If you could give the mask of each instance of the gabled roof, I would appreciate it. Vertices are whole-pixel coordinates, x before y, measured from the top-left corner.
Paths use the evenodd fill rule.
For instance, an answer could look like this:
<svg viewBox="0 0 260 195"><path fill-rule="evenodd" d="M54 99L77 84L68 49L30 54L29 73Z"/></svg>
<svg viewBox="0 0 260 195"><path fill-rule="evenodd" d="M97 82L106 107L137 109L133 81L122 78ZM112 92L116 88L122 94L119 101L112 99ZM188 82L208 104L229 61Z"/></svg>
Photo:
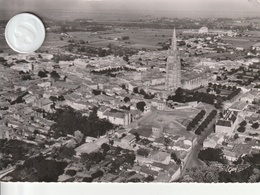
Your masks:
<svg viewBox="0 0 260 195"><path fill-rule="evenodd" d="M164 161L169 155L170 157L170 154L165 152L157 151L151 151L150 154L150 158L156 161Z"/></svg>
<svg viewBox="0 0 260 195"><path fill-rule="evenodd" d="M220 119L220 120L217 121L216 125L221 126L231 127L232 125L231 126L231 121L228 121Z"/></svg>
<svg viewBox="0 0 260 195"><path fill-rule="evenodd" d="M114 112L110 111L105 111L103 115L116 118L124 118L125 117L125 113L123 112L118 111Z"/></svg>

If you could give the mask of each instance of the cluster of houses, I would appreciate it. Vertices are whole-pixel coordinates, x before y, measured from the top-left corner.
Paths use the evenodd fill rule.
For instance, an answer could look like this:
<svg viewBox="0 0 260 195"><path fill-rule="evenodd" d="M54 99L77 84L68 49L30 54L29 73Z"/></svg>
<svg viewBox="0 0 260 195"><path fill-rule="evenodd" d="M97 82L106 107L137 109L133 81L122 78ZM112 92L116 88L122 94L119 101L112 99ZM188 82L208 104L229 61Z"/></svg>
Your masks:
<svg viewBox="0 0 260 195"><path fill-rule="evenodd" d="M259 106L251 103L259 97L259 91L256 89L245 92L234 102L220 114L220 118L216 121L215 128L215 133L209 135L207 139L204 141L203 146L205 148L222 148L223 152L225 158L230 161L236 161L240 157L247 154L254 153L258 153L260 148L259 128L254 128L251 126L255 123L260 124ZM244 120L244 130L239 130L240 124Z"/></svg>

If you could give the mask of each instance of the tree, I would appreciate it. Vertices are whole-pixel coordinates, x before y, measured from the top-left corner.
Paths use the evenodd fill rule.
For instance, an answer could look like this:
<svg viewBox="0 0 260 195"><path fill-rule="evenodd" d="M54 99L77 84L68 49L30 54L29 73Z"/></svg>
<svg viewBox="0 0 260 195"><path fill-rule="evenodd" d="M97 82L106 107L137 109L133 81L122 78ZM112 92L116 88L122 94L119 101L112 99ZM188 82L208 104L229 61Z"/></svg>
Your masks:
<svg viewBox="0 0 260 195"><path fill-rule="evenodd" d="M127 62L129 61L129 57L130 56L126 55L124 57L123 55L123 60Z"/></svg>
<svg viewBox="0 0 260 195"><path fill-rule="evenodd" d="M54 96L50 96L49 98L52 102L56 102L58 99L58 98Z"/></svg>
<svg viewBox="0 0 260 195"><path fill-rule="evenodd" d="M105 154L110 150L110 146L108 144L104 143L101 145L101 147L103 150L104 154Z"/></svg>
<svg viewBox="0 0 260 195"><path fill-rule="evenodd" d="M241 127L238 127L237 131L241 133L245 132L245 130L246 130L244 126L239 126Z"/></svg>
<svg viewBox="0 0 260 195"><path fill-rule="evenodd" d="M104 174L104 172L100 170L98 170L98 171L92 174L91 175L92 178L95 179L103 176Z"/></svg>
<svg viewBox="0 0 260 195"><path fill-rule="evenodd" d="M125 103L130 102L130 98L129 97L125 97L124 100Z"/></svg>
<svg viewBox="0 0 260 195"><path fill-rule="evenodd" d="M181 182L190 182L207 183L216 183L220 181L218 180L219 174L219 168L214 166L201 166L199 167L192 167L192 168L187 170L186 174L181 180Z"/></svg>
<svg viewBox="0 0 260 195"><path fill-rule="evenodd" d="M76 154L75 150L73 148L65 147L67 146L63 146L58 149L58 153L59 157L63 158L67 158L69 159L74 155Z"/></svg>
<svg viewBox="0 0 260 195"><path fill-rule="evenodd" d="M130 179L126 182L133 182L137 183L141 182L141 179L137 178L134 178Z"/></svg>
<svg viewBox="0 0 260 195"><path fill-rule="evenodd" d="M66 175L73 176L75 176L77 172L78 171L72 170L70 170L70 169L66 171Z"/></svg>
<svg viewBox="0 0 260 195"><path fill-rule="evenodd" d="M48 77L48 76L45 71L39 71L38 74L38 76L42 78L47 77Z"/></svg>
<svg viewBox="0 0 260 195"><path fill-rule="evenodd" d="M234 136L234 139L238 139L239 137L240 136L236 133Z"/></svg>
<svg viewBox="0 0 260 195"><path fill-rule="evenodd" d="M135 161L136 157L136 155L132 152L128 152L124 155L125 157L125 162L130 163L128 164L133 165Z"/></svg>
<svg viewBox="0 0 260 195"><path fill-rule="evenodd" d="M133 88L133 92L135 93L139 93L138 87L134 87L136 88Z"/></svg>
<svg viewBox="0 0 260 195"><path fill-rule="evenodd" d="M199 158L204 161L214 161L222 163L225 163L226 162L224 158L222 149L218 148L216 149L210 148L206 148L208 149L202 150L200 151L198 155L198 159Z"/></svg>
<svg viewBox="0 0 260 195"><path fill-rule="evenodd" d="M92 182L93 180L93 178L91 177L84 177L82 181L83 182Z"/></svg>
<svg viewBox="0 0 260 195"><path fill-rule="evenodd" d="M154 180L153 176L149 175L145 178L144 177L144 182L150 182L154 181Z"/></svg>
<svg viewBox="0 0 260 195"><path fill-rule="evenodd" d="M145 95L147 93L143 90L145 89L140 89L140 92L138 92L142 95Z"/></svg>
<svg viewBox="0 0 260 195"><path fill-rule="evenodd" d="M137 154L141 156L147 157L149 154L149 150L142 148L141 148L137 150Z"/></svg>
<svg viewBox="0 0 260 195"><path fill-rule="evenodd" d="M122 89L126 89L126 85L124 84L121 85Z"/></svg>
<svg viewBox="0 0 260 195"><path fill-rule="evenodd" d="M55 71L52 71L50 74L51 78L52 78L56 81L60 79L60 75Z"/></svg>
<svg viewBox="0 0 260 195"><path fill-rule="evenodd" d="M136 138L137 143L140 139L140 137L139 133L135 132L134 134Z"/></svg>
<svg viewBox="0 0 260 195"><path fill-rule="evenodd" d="M242 126L246 126L247 124L247 122L245 120L243 121L238 125Z"/></svg>
<svg viewBox="0 0 260 195"><path fill-rule="evenodd" d="M255 129L258 129L259 128L259 124L260 123L257 122L253 123L251 127Z"/></svg>
<svg viewBox="0 0 260 195"><path fill-rule="evenodd" d="M179 164L177 165L181 164L181 161L174 152L172 153L171 154L171 159L172 159L177 163L175 164Z"/></svg>
<svg viewBox="0 0 260 195"><path fill-rule="evenodd" d="M78 130L74 132L74 136L77 143L78 144L80 144L82 142L84 135Z"/></svg>
<svg viewBox="0 0 260 195"><path fill-rule="evenodd" d="M143 112L144 112L144 108L146 105L146 103L142 101L138 102L136 105L137 109Z"/></svg>
<svg viewBox="0 0 260 195"><path fill-rule="evenodd" d="M102 92L100 90L96 90L94 89L92 90L92 94L94 94L96 96L101 94Z"/></svg>

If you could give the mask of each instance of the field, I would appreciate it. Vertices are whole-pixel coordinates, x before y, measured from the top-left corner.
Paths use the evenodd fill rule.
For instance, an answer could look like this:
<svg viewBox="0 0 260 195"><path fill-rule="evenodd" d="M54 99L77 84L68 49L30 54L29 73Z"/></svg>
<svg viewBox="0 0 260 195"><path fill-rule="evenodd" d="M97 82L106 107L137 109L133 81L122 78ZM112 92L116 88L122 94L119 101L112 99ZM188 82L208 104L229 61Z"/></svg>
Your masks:
<svg viewBox="0 0 260 195"><path fill-rule="evenodd" d="M140 120L138 124L141 126L148 126L153 125L153 123L159 124L163 124L163 126L170 130L172 134L176 134L180 135L191 136L191 134L190 133L186 131L186 127L191 120L200 112L200 109L196 109L190 108L191 109L186 109L170 111L152 111L151 113L147 114L148 116Z"/></svg>
<svg viewBox="0 0 260 195"><path fill-rule="evenodd" d="M143 48L150 49L157 49L161 47L157 45L160 41L162 43L167 41L168 39L172 37L173 30L171 29L147 29L132 28L128 29L110 30L109 30L95 34L90 35L84 32L70 32L69 35L70 35L76 40L81 40L88 41L90 46L102 47L106 47L109 43L111 43L115 45L135 48L139 49ZM129 40L122 41L116 40L113 39L121 37L123 36L129 36ZM177 31L178 35L179 31Z"/></svg>
<svg viewBox="0 0 260 195"><path fill-rule="evenodd" d="M258 42L253 38L251 37L224 37L220 39L222 39L222 40L231 45L235 47L242 47L246 49L250 48L250 47L256 43Z"/></svg>

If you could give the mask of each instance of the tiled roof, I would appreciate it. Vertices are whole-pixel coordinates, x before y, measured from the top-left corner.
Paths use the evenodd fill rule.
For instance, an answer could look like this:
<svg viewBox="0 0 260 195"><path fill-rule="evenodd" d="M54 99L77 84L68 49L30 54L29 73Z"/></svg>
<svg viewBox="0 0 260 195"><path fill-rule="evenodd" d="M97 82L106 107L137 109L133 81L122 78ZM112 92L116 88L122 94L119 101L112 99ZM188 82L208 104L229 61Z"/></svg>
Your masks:
<svg viewBox="0 0 260 195"><path fill-rule="evenodd" d="M165 152L157 151L152 151L150 154L150 158L157 161L164 161L170 154Z"/></svg>
<svg viewBox="0 0 260 195"><path fill-rule="evenodd" d="M133 129L129 132L133 134L136 133L138 133L140 136L147 137L147 138L151 136L152 132L152 129L150 128L145 127L141 127L137 129Z"/></svg>
<svg viewBox="0 0 260 195"><path fill-rule="evenodd" d="M106 111L106 113L105 111L103 115L116 118L124 118L125 117L125 113L118 111L115 112L111 111Z"/></svg>
<svg viewBox="0 0 260 195"><path fill-rule="evenodd" d="M131 134L128 135L121 139L129 142L131 141L136 138L135 137L135 136Z"/></svg>
<svg viewBox="0 0 260 195"><path fill-rule="evenodd" d="M233 149L233 153L234 152L239 156L243 154L249 154L251 150L252 146L249 144L235 144Z"/></svg>
<svg viewBox="0 0 260 195"><path fill-rule="evenodd" d="M217 121L216 125L221 126L231 127L231 121L221 120L221 119Z"/></svg>
<svg viewBox="0 0 260 195"><path fill-rule="evenodd" d="M140 172L143 173L153 176L158 176L159 173L156 171L149 169L151 168L146 167L142 166L144 167L141 167Z"/></svg>

